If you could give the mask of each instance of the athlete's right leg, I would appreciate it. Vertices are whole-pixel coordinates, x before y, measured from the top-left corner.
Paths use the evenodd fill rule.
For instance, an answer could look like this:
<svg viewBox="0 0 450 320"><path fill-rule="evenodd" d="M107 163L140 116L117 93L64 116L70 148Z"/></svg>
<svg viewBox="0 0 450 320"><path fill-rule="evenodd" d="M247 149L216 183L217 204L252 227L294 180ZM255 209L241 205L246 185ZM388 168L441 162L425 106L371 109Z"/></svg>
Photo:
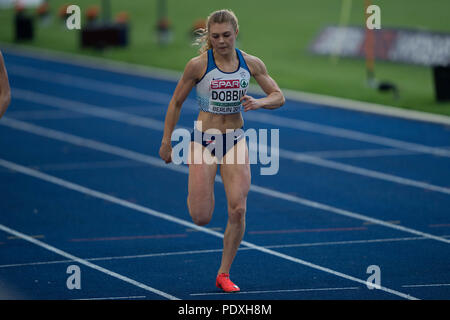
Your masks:
<svg viewBox="0 0 450 320"><path fill-rule="evenodd" d="M208 224L210 222L214 208L214 186L217 169L217 163L207 164L203 158L203 153L205 149L202 145L195 142L191 142L190 152L189 157L190 161L189 168L188 191L187 205L191 216L194 223L201 226ZM194 162L194 158L200 160L201 163Z"/></svg>

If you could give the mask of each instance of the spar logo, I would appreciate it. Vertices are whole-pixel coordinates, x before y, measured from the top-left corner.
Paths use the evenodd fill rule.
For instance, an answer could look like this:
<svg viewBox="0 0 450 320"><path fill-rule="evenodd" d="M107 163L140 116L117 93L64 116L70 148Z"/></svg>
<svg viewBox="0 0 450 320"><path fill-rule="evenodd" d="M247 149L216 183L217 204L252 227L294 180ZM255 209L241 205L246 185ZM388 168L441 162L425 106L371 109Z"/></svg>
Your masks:
<svg viewBox="0 0 450 320"><path fill-rule="evenodd" d="M211 83L211 89L239 89L240 87L240 81L236 79L234 80L212 80Z"/></svg>
<svg viewBox="0 0 450 320"><path fill-rule="evenodd" d="M241 79L240 83L242 87L242 88L246 88L248 85L248 81L245 79Z"/></svg>

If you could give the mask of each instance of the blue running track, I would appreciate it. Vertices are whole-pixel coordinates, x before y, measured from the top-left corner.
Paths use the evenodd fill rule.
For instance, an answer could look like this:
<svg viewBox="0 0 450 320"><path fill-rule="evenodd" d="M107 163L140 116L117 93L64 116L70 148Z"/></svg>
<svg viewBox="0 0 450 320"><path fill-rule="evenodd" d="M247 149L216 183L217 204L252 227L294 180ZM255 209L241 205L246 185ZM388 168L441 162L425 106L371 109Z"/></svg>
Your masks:
<svg viewBox="0 0 450 320"><path fill-rule="evenodd" d="M191 221L186 205L188 175L186 165L165 165L158 155L166 109L176 83L175 79L99 63L95 64L6 47L3 51L12 89L12 102L0 125L0 299L221 299L265 300L394 299L450 299L450 127L446 125L353 111L288 98L284 107L274 111L253 111L244 114L246 129L280 129L279 172L274 175L260 175L263 164L252 165L252 187L248 197L247 230L231 271L232 278L243 290L236 294L225 294L215 287L215 276L220 262L223 234L227 218L226 198L220 179L215 184L215 210L211 224L198 228ZM179 127L192 127L198 113L193 91L182 108ZM374 288L369 285L378 279L379 286Z"/></svg>

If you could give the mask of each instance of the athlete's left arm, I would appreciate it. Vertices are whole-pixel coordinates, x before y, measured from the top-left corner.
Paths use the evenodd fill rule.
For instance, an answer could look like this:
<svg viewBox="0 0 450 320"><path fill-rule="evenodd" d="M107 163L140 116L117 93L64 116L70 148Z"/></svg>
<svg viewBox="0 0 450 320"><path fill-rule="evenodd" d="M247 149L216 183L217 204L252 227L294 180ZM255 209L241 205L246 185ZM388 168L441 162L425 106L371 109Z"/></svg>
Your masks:
<svg viewBox="0 0 450 320"><path fill-rule="evenodd" d="M255 110L260 108L269 109L275 109L281 107L285 103L285 99L283 94L277 83L271 77L268 73L265 64L259 58L252 56L246 55L246 61L248 65L253 76L261 88L267 95L266 97L258 99L248 95L243 96L241 100L244 107L244 111Z"/></svg>

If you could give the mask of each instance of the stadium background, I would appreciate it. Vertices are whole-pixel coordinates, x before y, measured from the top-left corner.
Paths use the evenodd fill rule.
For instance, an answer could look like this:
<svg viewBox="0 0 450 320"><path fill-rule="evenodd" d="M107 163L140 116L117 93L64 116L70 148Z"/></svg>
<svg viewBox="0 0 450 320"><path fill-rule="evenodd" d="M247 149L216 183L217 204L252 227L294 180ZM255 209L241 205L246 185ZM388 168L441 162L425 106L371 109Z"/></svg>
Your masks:
<svg viewBox="0 0 450 320"><path fill-rule="evenodd" d="M0 299L208 299L216 300L273 299L446 299L450 298L449 245L450 167L450 117L430 114L405 112L392 116L342 109L362 105L387 112L387 108L323 96L312 102L301 98L307 96L286 90L286 106L275 111L259 110L244 114L247 128L280 129L279 173L271 176L259 175L259 165L253 166L246 234L232 273L243 292L225 296L214 284L227 217L225 190L218 176L215 184L216 203L213 221L206 228L193 225L186 207L188 171L184 166L167 165L158 157L165 112L177 79L188 59L197 54L190 35L193 24L213 10L224 7L233 9L240 19L239 48L261 57L280 87L449 115L449 103L437 103L433 91L432 67L376 61L376 78L397 84L401 99L394 100L392 94L379 92L366 84L366 60L313 55L307 50L324 26L341 24L344 6L352 3L346 24L363 28L365 0L293 1L195 1L165 0L174 41L162 46L155 40L159 0L147 1L88 0L73 2L81 7L83 27L87 21L85 14L110 1L112 20L125 11L130 27L128 46L97 50L80 48L80 31L68 30L58 13L69 2L49 0L50 19L38 19L36 7L24 10L36 20L34 41L15 42L15 8L0 8L0 48L4 55L12 90L12 101L0 125ZM421 1L371 1L381 7L382 28L405 28L448 33L448 1L433 1L433 6ZM191 127L198 112L194 91L184 105L178 126ZM68 285L68 266L81 265L83 290L72 290ZM368 266L378 266L382 273L382 287L378 291L367 287ZM176 71L163 73L144 65ZM110 59L130 62L134 64L114 63ZM85 59L88 55L107 59ZM12 0L0 0L0 6Z"/></svg>
<svg viewBox="0 0 450 320"><path fill-rule="evenodd" d="M242 50L260 57L266 64L270 73L283 88L346 98L396 107L450 115L450 102L436 102L431 67L380 61L375 62L376 77L396 83L400 92L400 98L396 101L392 95L376 91L366 84L365 60L343 58L337 59L308 53L308 47L324 26L340 24L343 1L284 0L280 1L262 0L231 0L226 2L215 0L166 1L173 41L165 45L158 45L156 27L158 19L158 0L110 1L110 15L112 20L121 12L126 12L129 24L128 46L102 50L80 49L80 30L67 30L64 21L58 15L62 6L68 4L68 0L50 0L49 5L50 19L41 24L37 18L36 8L26 8L27 13L34 17L35 33L33 41L19 44L106 58L178 71L182 71L187 61L197 53L198 47L192 46L191 30L194 24L214 10L222 8L231 8L237 15L240 23L239 46ZM383 1L371 1L381 8L381 28L406 28L429 31L450 32L448 17L450 2L446 0L436 0L429 2L418 0ZM1 8L0 13L0 43L14 43L14 8ZM347 25L364 27L365 21L363 0L352 0ZM102 7L103 0L77 0L70 3L79 5L82 12L82 26L86 23L86 11L93 7Z"/></svg>

